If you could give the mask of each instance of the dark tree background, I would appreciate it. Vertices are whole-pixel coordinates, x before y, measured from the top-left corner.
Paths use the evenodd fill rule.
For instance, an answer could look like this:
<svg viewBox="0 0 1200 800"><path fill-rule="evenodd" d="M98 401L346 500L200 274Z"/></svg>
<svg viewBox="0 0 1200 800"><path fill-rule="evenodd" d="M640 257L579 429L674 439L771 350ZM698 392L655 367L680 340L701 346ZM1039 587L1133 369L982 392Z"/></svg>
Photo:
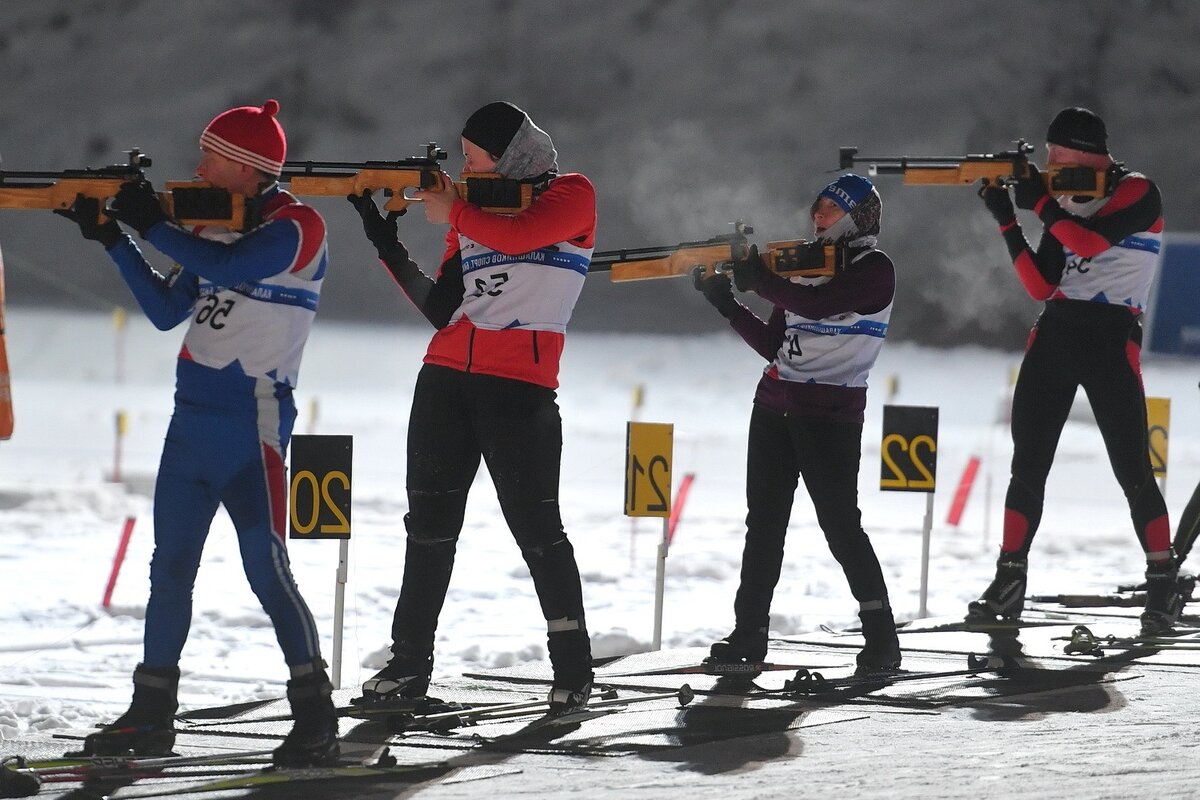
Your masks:
<svg viewBox="0 0 1200 800"><path fill-rule="evenodd" d="M1090 106L1107 120L1113 154L1157 181L1164 195L1168 233L1195 230L1200 206L1198 127L1200 5L1183 0L1011 0L1005 4L971 0L809 1L640 0L618 3L542 0L468 2L355 0L180 0L5 0L0 21L0 167L11 169L57 169L114 163L133 145L153 155L155 181L191 178L199 132L214 114L232 105L279 99L293 159L354 160L405 157L432 138L449 149L451 173L459 169L458 134L467 113L498 97L518 103L556 140L562 169L587 173L599 189L599 249L664 244L725 233L734 218L753 223L758 241L810 235L805 209L837 166L837 147L853 144L865 155L954 155L1007 149L1020 136L1041 145L1048 120L1064 105ZM901 280L892 336L937 346L969 342L1018 348L1038 308L1017 285L991 221L970 188L904 187L895 176L876 180L885 201L882 246L897 261ZM0 231L11 303L108 308L133 302L100 250L47 212L0 210ZM322 318L421 322L377 265L347 203L326 198L315 202L330 223L332 266L323 297ZM575 313L574 328L687 332L722 326L684 279L614 285L591 277ZM431 268L441 253L444 229L427 225L418 213L402 220L402 232L419 262Z"/></svg>

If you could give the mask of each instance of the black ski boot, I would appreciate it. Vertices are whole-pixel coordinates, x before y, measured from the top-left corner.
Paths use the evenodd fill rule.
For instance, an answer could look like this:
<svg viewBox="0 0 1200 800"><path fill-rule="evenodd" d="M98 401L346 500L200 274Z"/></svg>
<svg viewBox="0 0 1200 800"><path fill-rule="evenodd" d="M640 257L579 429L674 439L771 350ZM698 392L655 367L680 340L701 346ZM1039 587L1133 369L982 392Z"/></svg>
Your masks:
<svg viewBox="0 0 1200 800"><path fill-rule="evenodd" d="M765 661L768 650L768 636L765 627L755 630L736 627L729 635L711 645L709 656L704 659L705 664L740 664Z"/></svg>
<svg viewBox="0 0 1200 800"><path fill-rule="evenodd" d="M384 668L363 683L361 697L352 702L364 704L395 699L415 699L425 697L428 691L433 664L433 653L419 653L408 648L405 644L397 642L392 645L392 657Z"/></svg>
<svg viewBox="0 0 1200 800"><path fill-rule="evenodd" d="M175 739L174 717L178 708L177 693L180 674L178 667L162 668L149 668L139 664L133 674L134 691L130 708L114 722L85 738L82 750L75 753L68 753L67 757L116 756L120 755L153 756L173 755L172 750Z"/></svg>
<svg viewBox="0 0 1200 800"><path fill-rule="evenodd" d="M547 647L554 673L554 680L548 698L549 715L561 715L584 709L589 701L594 678L592 667L590 641L583 615L581 612L576 618L565 617L548 621Z"/></svg>
<svg viewBox="0 0 1200 800"><path fill-rule="evenodd" d="M998 620L1010 621L1019 619L1024 606L1027 580L1027 559L1002 553L997 562L996 577L978 600L969 603L966 618L967 622L994 622Z"/></svg>
<svg viewBox="0 0 1200 800"><path fill-rule="evenodd" d="M887 605L880 609L864 610L859 612L864 640L864 648L857 654L855 675L873 675L894 672L900 668L902 657L892 611Z"/></svg>
<svg viewBox="0 0 1200 800"><path fill-rule="evenodd" d="M287 688L287 696L294 720L293 727L284 740L273 752L272 761L277 767L294 768L329 766L337 763L340 756L338 737L338 716L331 699L332 686L322 663L308 674L289 680Z"/></svg>
<svg viewBox="0 0 1200 800"><path fill-rule="evenodd" d="M1173 632L1174 623L1178 620L1182 612L1183 602L1178 579L1178 569L1173 560L1161 564L1148 563L1146 573L1146 606L1140 617L1142 636L1159 636Z"/></svg>
<svg viewBox="0 0 1200 800"><path fill-rule="evenodd" d="M590 698L592 687L592 681L588 680L585 684L572 686L568 685L560 686L560 679L556 678L547 699L549 708L548 715L555 716L566 714L586 708ZM561 682L566 684L566 680Z"/></svg>

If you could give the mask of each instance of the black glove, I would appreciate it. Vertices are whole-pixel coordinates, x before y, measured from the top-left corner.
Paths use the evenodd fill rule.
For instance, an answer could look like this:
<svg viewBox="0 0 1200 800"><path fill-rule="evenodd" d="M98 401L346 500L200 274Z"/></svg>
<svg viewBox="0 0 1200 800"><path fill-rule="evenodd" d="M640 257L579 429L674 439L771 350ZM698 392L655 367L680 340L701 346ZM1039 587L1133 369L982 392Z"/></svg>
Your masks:
<svg viewBox="0 0 1200 800"><path fill-rule="evenodd" d="M97 199L84 196L79 193L70 209L55 209L53 213L72 221L78 225L83 238L101 243L107 251L119 242L123 235L119 226L114 220L108 218L104 223L99 223L100 204Z"/></svg>
<svg viewBox="0 0 1200 800"><path fill-rule="evenodd" d="M730 317L734 308L738 305L733 295L730 279L727 274L717 273L705 277L704 268L698 266L692 271L694 287L703 294L706 299L711 304L725 317Z"/></svg>
<svg viewBox="0 0 1200 800"><path fill-rule="evenodd" d="M761 277L767 270L766 266L759 254L756 245L751 245L746 259L734 261L732 267L734 284L738 290L744 292L749 291L757 284Z"/></svg>
<svg viewBox="0 0 1200 800"><path fill-rule="evenodd" d="M1015 221L1015 210L1007 188L997 186L984 179L978 193L983 200L988 210L999 225L1003 228Z"/></svg>
<svg viewBox="0 0 1200 800"><path fill-rule="evenodd" d="M107 212L111 216L135 229L143 239L152 226L168 219L158 195L149 181L144 179L126 182L120 187Z"/></svg>
<svg viewBox="0 0 1200 800"><path fill-rule="evenodd" d="M354 207L361 218L365 235L376 249L380 258L386 262L397 261L401 262L409 260L408 250L398 241L397 220L405 211L390 211L386 217L381 214L371 196L371 191L367 188L361 195L349 194L346 198Z"/></svg>
<svg viewBox="0 0 1200 800"><path fill-rule="evenodd" d="M1014 189L1015 202L1018 208L1032 210L1044 198L1048 196L1044 178L1036 166L1031 163L1028 167L1029 174L1017 180Z"/></svg>

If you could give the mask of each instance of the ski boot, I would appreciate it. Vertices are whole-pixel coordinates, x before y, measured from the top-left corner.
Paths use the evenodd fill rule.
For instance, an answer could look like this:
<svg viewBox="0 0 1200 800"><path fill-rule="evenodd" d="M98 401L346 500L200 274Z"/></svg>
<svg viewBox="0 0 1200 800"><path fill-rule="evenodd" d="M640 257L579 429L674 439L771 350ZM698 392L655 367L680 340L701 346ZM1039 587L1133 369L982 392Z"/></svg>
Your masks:
<svg viewBox="0 0 1200 800"><path fill-rule="evenodd" d="M1171 633L1182 612L1183 602L1178 579L1178 570L1173 560L1161 564L1151 563L1147 565L1146 576L1146 606L1140 617L1142 636L1160 636Z"/></svg>
<svg viewBox="0 0 1200 800"><path fill-rule="evenodd" d="M547 621L548 630L547 637L548 654L554 670L554 681L548 697L549 715L557 716L583 710L589 701L594 678L592 667L590 641L582 611L575 617L564 617Z"/></svg>
<svg viewBox="0 0 1200 800"><path fill-rule="evenodd" d="M172 750L175 739L174 716L178 708L177 693L180 674L178 667L150 668L139 664L133 674L134 691L130 708L114 722L85 738L81 752L65 754L69 757L115 756L132 754L138 756L160 756L173 755Z"/></svg>
<svg viewBox="0 0 1200 800"><path fill-rule="evenodd" d="M393 654L387 665L363 683L361 697L351 701L356 704L367 704L396 699L416 699L425 697L429 687L433 663L433 653L421 654L410 651L401 643L394 643L392 647Z"/></svg>
<svg viewBox="0 0 1200 800"><path fill-rule="evenodd" d="M272 760L275 766L286 768L299 768L334 765L338 762L340 755L338 736L338 716L331 699L332 687L322 662L313 665L311 671L288 682L287 696L295 723L282 743L273 751Z"/></svg>
<svg viewBox="0 0 1200 800"><path fill-rule="evenodd" d="M861 676L885 674L897 671L901 665L902 656L891 608L885 605L882 609L863 610L859 613L865 645L857 655L855 674Z"/></svg>
<svg viewBox="0 0 1200 800"><path fill-rule="evenodd" d="M998 620L1009 621L1019 619L1024 606L1027 580L1027 559L1002 553L997 562L997 569L995 578L978 600L969 603L966 622L994 622Z"/></svg>
<svg viewBox="0 0 1200 800"><path fill-rule="evenodd" d="M548 716L558 716L584 710L589 702L592 689L592 680L587 680L584 684L573 687L569 685L560 686L560 681L556 678L548 697Z"/></svg>
<svg viewBox="0 0 1200 800"><path fill-rule="evenodd" d="M768 640L766 627L755 630L736 627L729 635L711 645L709 656L702 660L704 665L722 665L752 664L765 661L768 650ZM722 679L738 683L749 682L757 678L760 672L748 672Z"/></svg>

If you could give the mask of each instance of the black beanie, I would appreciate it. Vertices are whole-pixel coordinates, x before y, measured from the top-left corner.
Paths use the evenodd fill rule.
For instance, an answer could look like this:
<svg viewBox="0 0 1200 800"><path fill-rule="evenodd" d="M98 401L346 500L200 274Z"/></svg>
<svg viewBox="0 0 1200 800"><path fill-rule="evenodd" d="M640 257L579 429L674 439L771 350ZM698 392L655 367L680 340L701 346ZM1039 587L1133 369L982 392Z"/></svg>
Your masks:
<svg viewBox="0 0 1200 800"><path fill-rule="evenodd" d="M1048 143L1086 152L1100 154L1108 154L1106 142L1107 136L1105 124L1102 119L1090 110L1079 107L1069 107L1059 112L1049 126L1046 137Z"/></svg>
<svg viewBox="0 0 1200 800"><path fill-rule="evenodd" d="M503 155L509 144L527 117L524 111L508 102L498 101L486 105L474 112L467 120L462 131L462 137L481 147L496 159Z"/></svg>

